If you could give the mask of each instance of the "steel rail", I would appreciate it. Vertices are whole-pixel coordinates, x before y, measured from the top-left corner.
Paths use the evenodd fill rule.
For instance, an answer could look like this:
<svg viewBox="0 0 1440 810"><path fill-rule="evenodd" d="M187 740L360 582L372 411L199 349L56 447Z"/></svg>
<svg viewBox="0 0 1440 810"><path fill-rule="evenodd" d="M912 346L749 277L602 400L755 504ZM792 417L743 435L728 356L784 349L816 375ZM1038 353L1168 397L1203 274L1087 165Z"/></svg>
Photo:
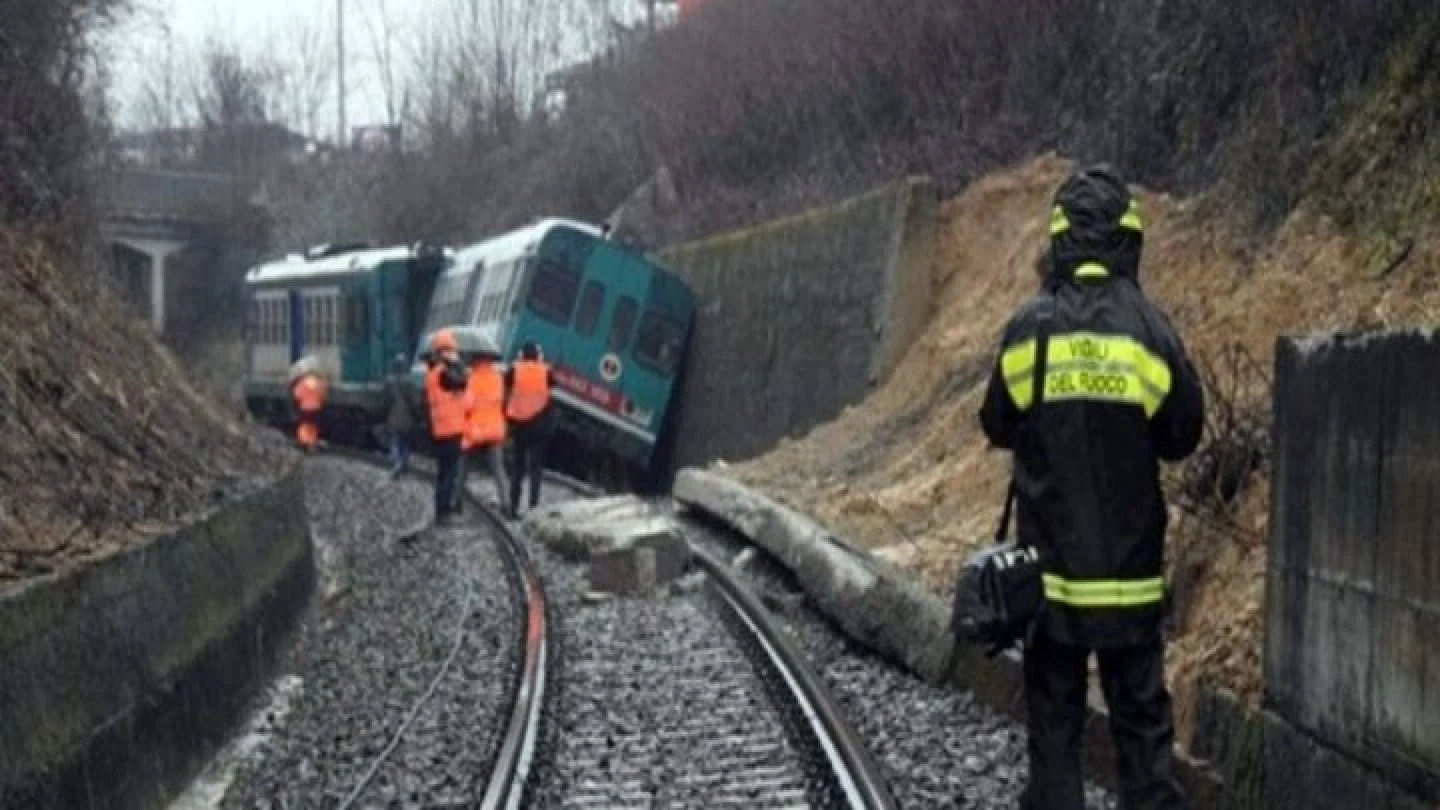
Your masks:
<svg viewBox="0 0 1440 810"><path fill-rule="evenodd" d="M479 807L485 810L518 810L524 797L539 735L548 677L549 643L549 608L543 584L526 547L498 512L468 491L461 494L502 538L525 609L520 673L504 735L492 766ZM387 463L378 454L339 445L328 445L319 454L384 467ZM390 754L404 731L404 727L372 766L363 782L354 788L349 802L357 798L384 758ZM412 709L412 714L433 692L434 684ZM421 477L434 480L434 472L414 471ZM461 618L462 626L468 615Z"/></svg>
<svg viewBox="0 0 1440 810"><path fill-rule="evenodd" d="M703 549L690 544L691 553L718 588L727 605L753 638L779 674L807 720L852 810L896 810L897 805L889 790L880 767L838 707L804 655L772 619L770 612L752 590L743 584L728 565ZM562 474L545 471L546 478L582 494L596 495L604 492L600 488Z"/></svg>
<svg viewBox="0 0 1440 810"><path fill-rule="evenodd" d="M893 810L897 807L879 767L805 657L786 633L779 628L759 598L741 582L726 563L692 544L691 553L719 590L727 604L752 636L783 680L808 721L851 810Z"/></svg>

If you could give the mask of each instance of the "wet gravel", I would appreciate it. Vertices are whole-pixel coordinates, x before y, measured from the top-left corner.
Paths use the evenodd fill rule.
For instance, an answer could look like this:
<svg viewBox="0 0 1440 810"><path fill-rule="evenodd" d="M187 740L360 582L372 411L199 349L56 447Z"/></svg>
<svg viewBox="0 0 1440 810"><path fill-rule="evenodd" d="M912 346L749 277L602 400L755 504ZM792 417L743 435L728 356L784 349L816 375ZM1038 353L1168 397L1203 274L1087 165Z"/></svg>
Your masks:
<svg viewBox="0 0 1440 810"><path fill-rule="evenodd" d="M969 692L931 686L854 644L799 598L799 587L788 572L764 552L748 546L731 533L680 515L691 541L727 559L742 558L741 578L765 596L780 623L791 633L880 765L899 808L980 808L1000 810L1016 807L1026 780L1026 736L1023 728L975 700ZM1092 810L1115 810L1115 801L1104 789L1089 785L1086 806Z"/></svg>
<svg viewBox="0 0 1440 810"><path fill-rule="evenodd" d="M490 528L481 523L426 533L410 544L397 537L429 519L430 486L413 480L392 481L385 472L356 462L319 458L306 461L307 497L324 593L311 611L279 672L301 682L290 714L251 761L241 766L221 808L337 808L365 781L354 808L451 806L472 801L483 789L509 706L518 660L519 606L508 565Z"/></svg>
<svg viewBox="0 0 1440 810"><path fill-rule="evenodd" d="M549 732L541 763L532 777L530 808L698 808L702 807L799 808L826 806L832 788L800 719L780 696L768 666L759 665L726 619L729 611L707 587L646 599L586 599L583 567L570 565L542 549L534 551L559 621L555 627L560 666L553 687Z"/></svg>

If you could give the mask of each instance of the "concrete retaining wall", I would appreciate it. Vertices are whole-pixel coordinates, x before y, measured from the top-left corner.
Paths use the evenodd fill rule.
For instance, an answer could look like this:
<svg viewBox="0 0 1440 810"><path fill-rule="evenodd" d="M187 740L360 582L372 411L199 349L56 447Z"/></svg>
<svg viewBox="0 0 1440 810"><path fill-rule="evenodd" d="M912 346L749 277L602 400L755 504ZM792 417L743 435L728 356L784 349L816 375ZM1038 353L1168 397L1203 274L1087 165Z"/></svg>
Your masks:
<svg viewBox="0 0 1440 810"><path fill-rule="evenodd" d="M288 633L313 590L314 573L301 474L298 465L270 487L227 506L172 534L61 576L29 582L0 594L0 807L112 810L164 808L228 734L254 690L265 679L280 640Z"/></svg>
<svg viewBox="0 0 1440 810"><path fill-rule="evenodd" d="M1276 352L1275 458L1264 658L1266 699L1279 715L1433 802L1440 802L1440 492L1440 344L1431 333L1408 333L1281 339Z"/></svg>
<svg viewBox="0 0 1440 810"><path fill-rule="evenodd" d="M783 437L801 435L859 400L892 370L930 317L932 297L931 267L937 195L927 178L911 178L839 204L750 229L661 251L656 260L686 278L696 293L699 313L685 382L677 404L673 464L677 467L721 458L739 460L763 453Z"/></svg>

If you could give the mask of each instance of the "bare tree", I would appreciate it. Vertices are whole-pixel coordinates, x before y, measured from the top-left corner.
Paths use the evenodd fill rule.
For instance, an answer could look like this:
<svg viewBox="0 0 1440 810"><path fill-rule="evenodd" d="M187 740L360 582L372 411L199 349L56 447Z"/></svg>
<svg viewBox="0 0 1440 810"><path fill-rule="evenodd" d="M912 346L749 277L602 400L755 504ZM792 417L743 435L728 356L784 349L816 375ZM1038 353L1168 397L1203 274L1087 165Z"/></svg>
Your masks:
<svg viewBox="0 0 1440 810"><path fill-rule="evenodd" d="M282 144L275 142L285 134L272 124L280 119L283 107L280 92L282 70L267 57L247 54L235 44L211 35L201 50L193 91L196 111L203 133L198 159L210 168L228 171L241 180L258 178L266 157Z"/></svg>
<svg viewBox="0 0 1440 810"><path fill-rule="evenodd" d="M314 138L321 133L320 114L333 93L333 82L336 68L335 55L327 34L311 20L294 19L287 27L281 39L282 65L271 73L278 85L276 89L281 99L282 117L287 123Z"/></svg>
<svg viewBox="0 0 1440 810"><path fill-rule="evenodd" d="M387 125L395 126L404 114L407 100L397 74L396 51L393 19L389 12L387 0L370 0L361 7L361 15L369 41L372 61L378 77L385 109Z"/></svg>

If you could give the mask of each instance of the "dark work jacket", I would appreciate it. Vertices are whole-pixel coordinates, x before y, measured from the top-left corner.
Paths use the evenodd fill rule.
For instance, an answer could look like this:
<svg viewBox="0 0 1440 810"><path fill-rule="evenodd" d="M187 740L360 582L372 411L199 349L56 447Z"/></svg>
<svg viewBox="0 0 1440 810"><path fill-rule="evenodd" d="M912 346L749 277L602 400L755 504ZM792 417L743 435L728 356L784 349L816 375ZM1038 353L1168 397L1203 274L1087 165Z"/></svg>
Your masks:
<svg viewBox="0 0 1440 810"><path fill-rule="evenodd" d="M1158 637L1164 602L1136 594L1160 593L1167 514L1159 479L1159 461L1181 461L1196 449L1203 425L1203 396L1197 374L1169 320L1140 292L1136 256L1112 257L1107 266L1077 258L1053 259L1042 291L1019 309L1005 328L980 415L983 431L995 446L1013 451L1019 541L1040 550L1047 597L1039 628L1060 642L1089 647L1112 647L1146 643ZM1023 363L1043 318L1051 319L1043 397L1033 392L1034 363ZM1084 265L1093 279L1076 278L1075 271ZM1168 386L1155 385L1168 375Z"/></svg>

